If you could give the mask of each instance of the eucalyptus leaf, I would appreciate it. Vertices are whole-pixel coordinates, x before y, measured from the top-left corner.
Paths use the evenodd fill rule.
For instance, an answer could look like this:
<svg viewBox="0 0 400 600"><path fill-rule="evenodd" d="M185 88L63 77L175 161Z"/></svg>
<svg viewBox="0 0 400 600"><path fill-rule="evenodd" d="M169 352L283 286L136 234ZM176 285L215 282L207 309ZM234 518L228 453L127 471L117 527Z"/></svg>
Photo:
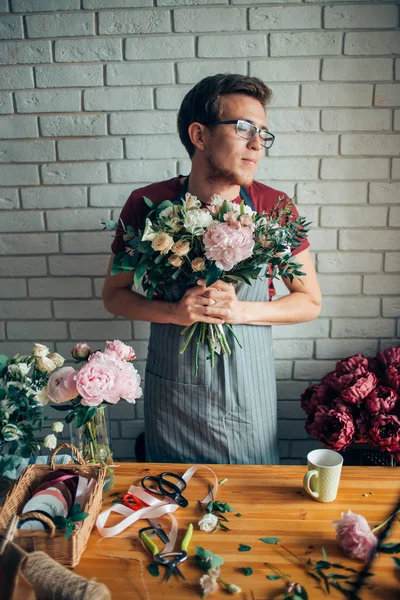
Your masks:
<svg viewBox="0 0 400 600"><path fill-rule="evenodd" d="M270 544L275 544L279 543L280 539L276 537L262 537L264 538L260 538L260 539L263 543Z"/></svg>
<svg viewBox="0 0 400 600"><path fill-rule="evenodd" d="M146 204L150 209L153 208L153 202L149 199L147 197L143 197L143 199Z"/></svg>
<svg viewBox="0 0 400 600"><path fill-rule="evenodd" d="M377 549L379 553L380 552L381 552L389 554L395 554L399 552L400 552L400 543L388 543L386 544L380 544Z"/></svg>
<svg viewBox="0 0 400 600"><path fill-rule="evenodd" d="M281 576L279 575L267 575L266 578L270 580L277 580L281 578Z"/></svg>
<svg viewBox="0 0 400 600"><path fill-rule="evenodd" d="M241 552L247 552L251 550L252 549L251 546L250 546L243 544L239 544L238 551Z"/></svg>
<svg viewBox="0 0 400 600"><path fill-rule="evenodd" d="M254 570L250 567L243 567L242 570L245 576L249 576L252 575L253 571Z"/></svg>
<svg viewBox="0 0 400 600"><path fill-rule="evenodd" d="M158 577L160 573L159 570L159 566L157 562L154 562L147 565L147 568L150 573L153 577Z"/></svg>

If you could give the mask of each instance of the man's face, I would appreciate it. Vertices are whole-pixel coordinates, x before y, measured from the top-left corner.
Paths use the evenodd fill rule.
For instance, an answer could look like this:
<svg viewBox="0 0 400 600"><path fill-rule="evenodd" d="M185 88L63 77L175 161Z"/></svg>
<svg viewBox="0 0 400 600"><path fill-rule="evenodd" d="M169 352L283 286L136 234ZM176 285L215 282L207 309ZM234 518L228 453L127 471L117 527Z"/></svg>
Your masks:
<svg viewBox="0 0 400 600"><path fill-rule="evenodd" d="M208 166L207 180L212 181L218 181L233 185L248 186L252 183L257 165L266 150L260 143L259 136L257 132L252 140L243 139L236 134L236 126L232 124L223 124L210 128L206 128L205 156ZM265 110L258 100L249 96L241 94L231 94L222 97L222 112L219 120L228 120L239 119L247 121L260 128L266 128L266 119Z"/></svg>

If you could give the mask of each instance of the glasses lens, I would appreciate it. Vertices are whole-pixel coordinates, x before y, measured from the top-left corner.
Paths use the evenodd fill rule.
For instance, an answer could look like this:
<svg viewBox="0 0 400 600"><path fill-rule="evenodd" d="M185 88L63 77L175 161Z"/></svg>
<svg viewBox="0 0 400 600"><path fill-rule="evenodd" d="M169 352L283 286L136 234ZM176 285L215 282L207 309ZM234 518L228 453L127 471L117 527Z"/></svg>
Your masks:
<svg viewBox="0 0 400 600"><path fill-rule="evenodd" d="M274 142L275 137L271 135L268 131L264 130L262 130L261 132L260 130L261 145L265 147L266 148L271 148Z"/></svg>
<svg viewBox="0 0 400 600"><path fill-rule="evenodd" d="M237 134L241 137L245 138L246 139L252 139L256 130L254 126L249 123L248 122L239 120L237 124Z"/></svg>

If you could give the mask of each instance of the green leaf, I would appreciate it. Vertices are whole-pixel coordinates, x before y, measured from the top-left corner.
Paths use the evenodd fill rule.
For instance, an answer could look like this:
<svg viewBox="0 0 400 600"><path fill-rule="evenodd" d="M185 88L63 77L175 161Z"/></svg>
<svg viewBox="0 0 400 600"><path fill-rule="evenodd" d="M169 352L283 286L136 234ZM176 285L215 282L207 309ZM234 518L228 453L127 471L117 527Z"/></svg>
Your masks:
<svg viewBox="0 0 400 600"><path fill-rule="evenodd" d="M247 552L251 550L252 549L251 546L250 546L243 544L239 544L238 552Z"/></svg>
<svg viewBox="0 0 400 600"><path fill-rule="evenodd" d="M97 411L97 407L88 407L88 411L87 409L86 414L84 417L82 425L87 423L94 417Z"/></svg>
<svg viewBox="0 0 400 600"><path fill-rule="evenodd" d="M312 567L315 569L327 569L332 567L332 564L327 561L319 561Z"/></svg>
<svg viewBox="0 0 400 600"><path fill-rule="evenodd" d="M393 561L394 561L396 566L400 569L400 559L397 557L393 557Z"/></svg>
<svg viewBox="0 0 400 600"><path fill-rule="evenodd" d="M212 512L213 508L213 503L211 500L207 505L205 509L208 512Z"/></svg>
<svg viewBox="0 0 400 600"><path fill-rule="evenodd" d="M281 578L281 576L279 575L267 575L266 578L270 580L277 580Z"/></svg>
<svg viewBox="0 0 400 600"><path fill-rule="evenodd" d="M324 547L322 547L322 552L323 560L326 561L327 561L327 557L326 552Z"/></svg>
<svg viewBox="0 0 400 600"><path fill-rule="evenodd" d="M150 573L153 577L158 577L160 573L159 572L159 567L158 563L154 562L147 565L147 568Z"/></svg>
<svg viewBox="0 0 400 600"><path fill-rule="evenodd" d="M143 199L146 204L150 209L153 208L153 202L149 199L147 197L143 197Z"/></svg>
<svg viewBox="0 0 400 600"><path fill-rule="evenodd" d="M204 558L205 551L202 547L198 546L196 546L196 548L195 552L196 558Z"/></svg>
<svg viewBox="0 0 400 600"><path fill-rule="evenodd" d="M236 517L240 517L243 515L240 513L236 513L235 515Z"/></svg>
<svg viewBox="0 0 400 600"><path fill-rule="evenodd" d="M400 543L390 543L386 544L382 544L378 546L377 550L378 552L380 551L384 553L391 554L395 554L399 552L400 552Z"/></svg>
<svg viewBox="0 0 400 600"><path fill-rule="evenodd" d="M2 376L3 372L6 370L8 361L8 357L6 355L2 354L0 354L0 376Z"/></svg>
<svg viewBox="0 0 400 600"><path fill-rule="evenodd" d="M206 286L208 287L210 286L218 280L221 276L223 272L222 270L217 267L215 263L211 263L211 265L207 272L206 277Z"/></svg>
<svg viewBox="0 0 400 600"><path fill-rule="evenodd" d="M223 524L224 523L219 522L219 527L224 530L227 531L231 531L231 529Z"/></svg>
<svg viewBox="0 0 400 600"><path fill-rule="evenodd" d="M264 538L260 538L260 539L263 543L270 544L277 544L280 540L279 538L275 537L262 537Z"/></svg>
<svg viewBox="0 0 400 600"><path fill-rule="evenodd" d="M170 206L173 206L173 202L170 201L170 200L166 200L157 205L156 214L158 218L159 215L162 211Z"/></svg>
<svg viewBox="0 0 400 600"><path fill-rule="evenodd" d="M79 522L85 520L89 515L90 514L86 512L82 512L75 515L74 516L73 520L77 522Z"/></svg>
<svg viewBox="0 0 400 600"><path fill-rule="evenodd" d="M347 579L351 577L350 575L343 575L337 574L331 573L333 574L328 574L327 577L333 579Z"/></svg>
<svg viewBox="0 0 400 600"><path fill-rule="evenodd" d="M55 516L53 519L53 521L56 527L56 529L60 530L65 529L66 525L67 525L68 521L65 517L59 516Z"/></svg>
<svg viewBox="0 0 400 600"><path fill-rule="evenodd" d="M69 523L66 528L65 537L66 540L68 541L75 528L75 526L73 523Z"/></svg>
<svg viewBox="0 0 400 600"><path fill-rule="evenodd" d="M142 256L142 257L134 273L134 284L136 288L138 288L144 275L145 275L147 268L147 261L145 256Z"/></svg>
<svg viewBox="0 0 400 600"><path fill-rule="evenodd" d="M248 567L243 567L242 570L245 576L249 576L252 575L253 571L252 568Z"/></svg>

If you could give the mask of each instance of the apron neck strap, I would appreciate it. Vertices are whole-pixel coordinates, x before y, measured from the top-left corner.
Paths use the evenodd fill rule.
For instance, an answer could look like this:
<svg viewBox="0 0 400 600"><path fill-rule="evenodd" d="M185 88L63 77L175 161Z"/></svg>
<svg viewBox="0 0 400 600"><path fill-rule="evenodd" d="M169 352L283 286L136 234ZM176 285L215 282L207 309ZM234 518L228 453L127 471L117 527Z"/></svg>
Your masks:
<svg viewBox="0 0 400 600"><path fill-rule="evenodd" d="M240 189L240 196L244 201L245 205L250 206L251 210L255 211L255 209L253 201L250 195L246 189L246 188L241 186ZM177 200L178 202L184 200L186 194L188 190L189 176L191 175L188 175L185 179L182 185L181 191Z"/></svg>

